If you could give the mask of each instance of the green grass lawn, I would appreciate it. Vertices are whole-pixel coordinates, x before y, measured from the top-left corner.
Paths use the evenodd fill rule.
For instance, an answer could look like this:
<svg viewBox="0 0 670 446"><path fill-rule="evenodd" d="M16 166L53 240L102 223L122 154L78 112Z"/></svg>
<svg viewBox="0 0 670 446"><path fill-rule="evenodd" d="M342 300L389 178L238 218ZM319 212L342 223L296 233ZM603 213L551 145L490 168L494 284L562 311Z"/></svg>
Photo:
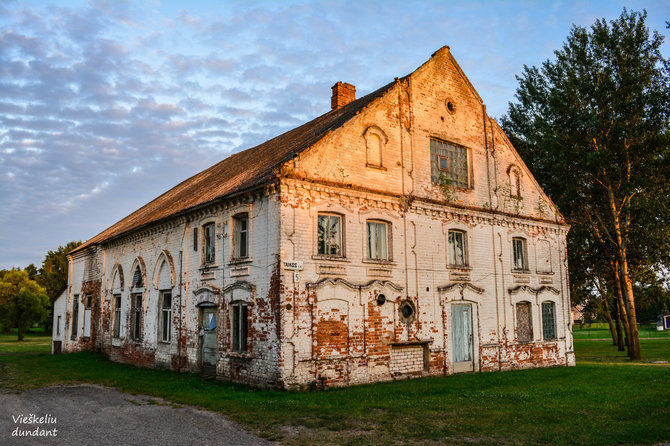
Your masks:
<svg viewBox="0 0 670 446"><path fill-rule="evenodd" d="M611 339L608 323L594 323L592 324L583 326L575 325L573 328L573 333L574 339ZM640 338L648 338L665 337L670 338L670 330L658 331L656 330L656 326L652 324L644 324L639 326L638 330Z"/></svg>
<svg viewBox="0 0 670 446"><path fill-rule="evenodd" d="M32 338L28 341L38 350L31 352L0 335L0 387L19 390L61 383L89 382L115 387L124 391L152 395L180 404L194 405L222 412L264 437L298 445L327 444L495 444L649 444L670 440L670 366L631 362L622 357L608 341L575 341L578 366L493 373L466 374L368 385L314 392L295 392L260 390L204 378L195 374L143 369L110 362L99 354L88 352L53 356L48 353L48 338ZM670 340L643 340L642 349L645 362L653 357L666 358L670 355Z"/></svg>

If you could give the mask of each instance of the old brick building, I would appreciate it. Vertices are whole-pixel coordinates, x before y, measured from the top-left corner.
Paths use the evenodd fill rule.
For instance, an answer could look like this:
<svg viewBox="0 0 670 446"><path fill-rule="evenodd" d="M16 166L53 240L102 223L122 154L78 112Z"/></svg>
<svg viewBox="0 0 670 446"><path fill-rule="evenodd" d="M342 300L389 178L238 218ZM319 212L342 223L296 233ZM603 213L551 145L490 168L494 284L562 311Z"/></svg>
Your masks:
<svg viewBox="0 0 670 446"><path fill-rule="evenodd" d="M487 115L485 105L445 46L414 72L356 100L354 86L339 82L333 86L332 110L314 120L251 149L233 155L180 184L77 248L70 255L69 287L56 308L63 350L97 349L116 360L144 366L194 370L228 379L264 386L343 385L413 376L574 364L566 258L567 225L532 176L499 126Z"/></svg>

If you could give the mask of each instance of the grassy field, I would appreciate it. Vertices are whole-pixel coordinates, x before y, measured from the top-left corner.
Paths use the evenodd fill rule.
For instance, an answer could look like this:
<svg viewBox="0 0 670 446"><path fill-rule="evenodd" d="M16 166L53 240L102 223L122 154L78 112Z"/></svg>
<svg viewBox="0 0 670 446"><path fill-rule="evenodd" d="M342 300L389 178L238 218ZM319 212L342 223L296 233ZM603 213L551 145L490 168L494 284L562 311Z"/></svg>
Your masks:
<svg viewBox="0 0 670 446"><path fill-rule="evenodd" d="M504 444L650 444L670 440L670 366L630 362L606 341L575 341L578 366L493 373L469 374L369 385L315 392L294 392L259 390L203 378L195 374L142 369L109 362L102 355L88 352L53 356L49 354L48 338L31 335L25 346L6 336L0 336L0 388L20 390L60 383L90 382L115 387L123 391L153 395L176 403L194 405L225 413L261 436L296 445L329 444ZM660 358L670 359L670 340L643 340L642 349L645 362Z"/></svg>
<svg viewBox="0 0 670 446"><path fill-rule="evenodd" d="M608 323L594 323L582 326L577 325L573 327L573 335L575 339L611 339ZM670 338L670 330L658 331L656 330L656 326L651 324L643 324L638 327L639 337L642 338L655 338L657 337Z"/></svg>

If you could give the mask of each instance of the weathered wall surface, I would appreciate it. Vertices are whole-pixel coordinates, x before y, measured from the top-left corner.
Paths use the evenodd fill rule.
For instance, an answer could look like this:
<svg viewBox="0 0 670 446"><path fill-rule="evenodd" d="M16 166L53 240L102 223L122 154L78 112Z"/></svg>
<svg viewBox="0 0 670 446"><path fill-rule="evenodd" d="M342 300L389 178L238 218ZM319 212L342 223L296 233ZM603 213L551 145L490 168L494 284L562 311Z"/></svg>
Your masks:
<svg viewBox="0 0 670 446"><path fill-rule="evenodd" d="M407 79L401 79L389 93L287 166L281 189L282 260L304 262L297 283L291 270L282 271L282 374L285 384L348 384L415 375L454 373L453 304L469 304L472 320L473 370L493 370L574 363L570 326L565 243L567 228L559 223L555 210L497 125L485 115L485 107L447 52L443 50ZM431 180L431 137L468 148L471 188L444 188ZM317 218L320 213L342 216L342 256L318 255ZM390 258L386 261L368 260L366 222L372 220L388 223ZM448 231L457 229L465 234L467 264L456 267L448 264ZM516 303L531 302L532 339L520 342L517 335ZM542 302L554 302L556 339L542 340ZM372 130L383 137L382 165L370 166L366 135ZM525 239L527 267L520 271L513 266L512 238ZM417 312L413 319L403 322L399 306L407 299ZM518 193L511 192L510 175L518 173ZM387 299L380 306L375 299L380 293Z"/></svg>
<svg viewBox="0 0 670 446"><path fill-rule="evenodd" d="M274 385L278 378L277 366L278 358L277 322L279 278L277 270L279 227L276 195L257 194L217 205L107 244L96 252L82 255L72 262L67 321L72 324L72 304L75 294L79 295L78 333L73 340L69 328L66 350L95 349L104 351L111 359L143 366L202 371L202 308L209 306L216 308L216 374L221 378L260 385ZM230 306L233 301L246 301L249 311L248 352L234 354L231 349L231 319ZM249 214L249 255L243 259L233 258L232 218L241 213ZM207 265L203 261L202 227L213 222L215 229L215 260ZM172 293L170 341L162 340L161 294ZM80 299L87 294L93 294L91 317L92 331L90 338L83 336L85 302ZM141 338L135 340L133 299L135 295L141 295ZM115 295L121 295L119 335L114 337ZM134 286L133 278L138 267L141 274L141 286ZM91 278L86 265L97 264L93 280L83 280Z"/></svg>

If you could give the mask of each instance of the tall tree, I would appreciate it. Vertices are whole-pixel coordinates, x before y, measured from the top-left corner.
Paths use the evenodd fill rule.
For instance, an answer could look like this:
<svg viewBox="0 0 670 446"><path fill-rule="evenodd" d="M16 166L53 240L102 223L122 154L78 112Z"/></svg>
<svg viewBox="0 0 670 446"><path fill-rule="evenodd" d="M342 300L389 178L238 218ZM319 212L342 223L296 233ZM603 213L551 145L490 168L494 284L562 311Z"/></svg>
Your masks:
<svg viewBox="0 0 670 446"><path fill-rule="evenodd" d="M630 332L629 357L640 360L634 292L635 271L660 261L659 246L668 242L657 235L667 229L668 195L668 134L670 106L670 63L660 52L663 37L657 32L650 33L645 24L646 12L628 12L625 8L620 17L610 22L598 20L588 29L574 25L562 48L555 52L555 60L547 60L539 67L524 67L516 94L518 103L511 103L503 124L531 169L574 228L569 239L571 247L597 246L600 254L617 269L611 273L619 282ZM589 265L573 264L570 268L584 269Z"/></svg>
<svg viewBox="0 0 670 446"><path fill-rule="evenodd" d="M24 334L30 327L34 323L42 321L48 312L50 305L45 289L29 278L28 272L14 269L5 274L0 281L0 321L5 328L18 328L18 341L23 340Z"/></svg>
<svg viewBox="0 0 670 446"><path fill-rule="evenodd" d="M67 257L67 253L71 251L81 244L81 241L72 241L63 246L59 246L57 250L53 251L48 251L43 262L37 277L38 283L46 288L48 295L52 302L58 297L58 295L67 284L68 264Z"/></svg>

